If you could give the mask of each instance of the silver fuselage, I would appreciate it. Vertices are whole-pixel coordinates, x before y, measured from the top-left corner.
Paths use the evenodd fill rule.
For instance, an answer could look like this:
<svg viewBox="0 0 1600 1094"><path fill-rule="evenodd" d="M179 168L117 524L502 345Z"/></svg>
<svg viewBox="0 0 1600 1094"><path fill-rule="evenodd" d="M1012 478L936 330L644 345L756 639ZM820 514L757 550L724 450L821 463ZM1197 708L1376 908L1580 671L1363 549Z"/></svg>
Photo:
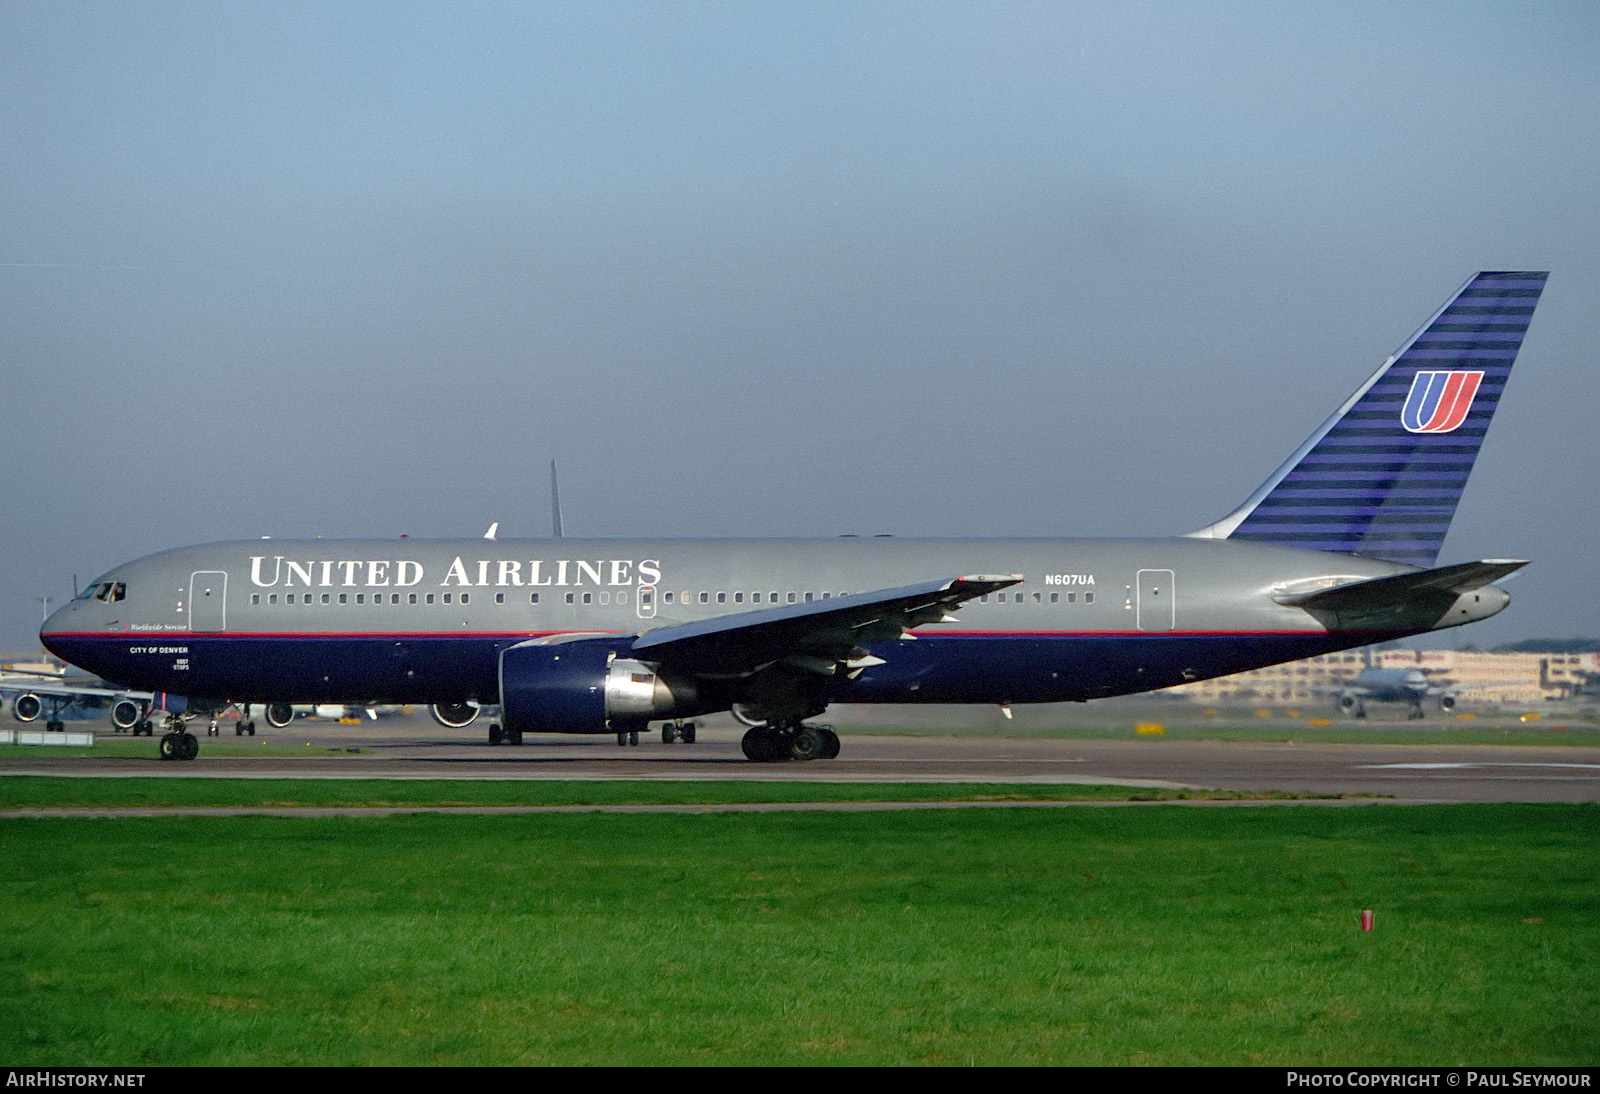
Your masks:
<svg viewBox="0 0 1600 1094"><path fill-rule="evenodd" d="M1077 700L1155 689L1488 617L1504 607L1508 596L1493 585L1466 596L1436 619L1399 628L1330 629L1304 609L1278 602L1283 591L1412 572L1402 563L1250 542L1202 539L840 539L258 540L204 545L161 552L115 568L89 587L120 586L118 599L78 598L52 614L40 634L47 648L72 663L123 686L232 701L495 702L500 651L531 638L568 635L637 636L658 628L965 574L1019 574L1020 585L961 605L951 621L918 626L912 637L871 644L883 663L828 683L830 702L1035 702Z"/></svg>

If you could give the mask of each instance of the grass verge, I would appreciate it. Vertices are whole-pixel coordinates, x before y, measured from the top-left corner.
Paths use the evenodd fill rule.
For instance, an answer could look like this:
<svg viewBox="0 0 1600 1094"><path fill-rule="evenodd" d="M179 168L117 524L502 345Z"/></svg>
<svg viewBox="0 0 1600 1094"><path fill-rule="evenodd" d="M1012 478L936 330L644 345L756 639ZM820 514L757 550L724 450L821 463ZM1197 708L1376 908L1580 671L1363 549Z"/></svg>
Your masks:
<svg viewBox="0 0 1600 1094"><path fill-rule="evenodd" d="M1326 795L1126 787L1101 785L954 783L944 784L771 782L767 781L483 780L286 779L120 778L33 776L0 776L0 809L35 808L217 806L226 807L496 806L750 803L795 802L1052 801L1302 800Z"/></svg>
<svg viewBox="0 0 1600 1094"><path fill-rule="evenodd" d="M1502 805L1355 809L1011 811L763 814L156 818L0 820L0 940L8 984L0 996L0 1057L14 1065L696 1063L1277 1064L1592 1064L1600 1052L1599 808ZM1358 930L1360 909L1376 910L1376 930Z"/></svg>

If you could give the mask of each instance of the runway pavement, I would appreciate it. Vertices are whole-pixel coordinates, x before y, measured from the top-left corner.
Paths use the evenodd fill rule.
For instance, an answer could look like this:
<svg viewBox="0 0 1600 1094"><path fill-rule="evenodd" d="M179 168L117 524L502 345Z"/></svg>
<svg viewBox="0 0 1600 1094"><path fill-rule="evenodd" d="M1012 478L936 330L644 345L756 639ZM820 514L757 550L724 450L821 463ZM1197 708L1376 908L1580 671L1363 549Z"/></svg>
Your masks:
<svg viewBox="0 0 1600 1094"><path fill-rule="evenodd" d="M1600 748L1438 744L1421 739L1415 744L1248 743L1127 736L1095 738L845 734L837 760L758 765L745 760L738 745L742 726L703 725L697 744L663 744L658 734L642 738L639 746L619 747L613 737L529 737L522 746L489 746L481 724L461 731L444 730L420 715L353 726L305 721L280 731L261 724L257 738L238 738L225 726L226 750L202 736L200 758L189 763L159 761L154 740L140 739L138 756L10 754L0 747L0 774L260 778L764 780L768 781L1077 783L1383 797L1403 801L1472 802L1600 802ZM303 755L270 755L268 745L298 745ZM95 726L102 740L111 738L108 725ZM241 748L261 755L220 755Z"/></svg>

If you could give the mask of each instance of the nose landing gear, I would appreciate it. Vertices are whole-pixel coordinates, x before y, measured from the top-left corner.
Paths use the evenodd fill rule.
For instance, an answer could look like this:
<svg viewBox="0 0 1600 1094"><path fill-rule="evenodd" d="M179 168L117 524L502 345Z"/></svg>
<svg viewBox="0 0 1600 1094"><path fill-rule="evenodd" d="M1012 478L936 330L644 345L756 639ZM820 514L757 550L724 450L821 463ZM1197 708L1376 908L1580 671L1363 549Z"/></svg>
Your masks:
<svg viewBox="0 0 1600 1094"><path fill-rule="evenodd" d="M199 753L199 741L188 728L189 713L177 714L168 713L166 721L166 730L158 743L159 756L163 760L193 761ZM217 735L217 721L214 714L209 717L208 735ZM145 732L153 732L153 728Z"/></svg>

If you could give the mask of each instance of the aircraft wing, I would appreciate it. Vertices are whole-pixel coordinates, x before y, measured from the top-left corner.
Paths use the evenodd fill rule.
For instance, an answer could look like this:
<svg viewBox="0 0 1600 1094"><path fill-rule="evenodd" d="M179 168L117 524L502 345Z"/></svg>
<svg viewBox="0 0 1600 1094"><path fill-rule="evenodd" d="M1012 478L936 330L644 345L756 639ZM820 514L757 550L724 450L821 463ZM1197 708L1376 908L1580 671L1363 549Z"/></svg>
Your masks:
<svg viewBox="0 0 1600 1094"><path fill-rule="evenodd" d="M92 687L78 687L6 681L0 684L0 695L21 694L27 693L42 696L76 699L83 698L99 700L106 700L126 697L141 698L149 698L152 693Z"/></svg>
<svg viewBox="0 0 1600 1094"><path fill-rule="evenodd" d="M1403 627L1421 619L1429 626L1449 610L1459 596L1484 587L1528 565L1527 560L1485 560L1358 581L1309 592L1279 594L1277 602L1302 608L1331 628L1368 627Z"/></svg>
<svg viewBox="0 0 1600 1094"><path fill-rule="evenodd" d="M1018 575L972 575L740 613L650 631L634 641L634 654L704 676L740 677L778 662L819 674L852 673L881 662L860 647L863 642L907 638L915 626L953 619L950 613L966 601L1022 582Z"/></svg>

